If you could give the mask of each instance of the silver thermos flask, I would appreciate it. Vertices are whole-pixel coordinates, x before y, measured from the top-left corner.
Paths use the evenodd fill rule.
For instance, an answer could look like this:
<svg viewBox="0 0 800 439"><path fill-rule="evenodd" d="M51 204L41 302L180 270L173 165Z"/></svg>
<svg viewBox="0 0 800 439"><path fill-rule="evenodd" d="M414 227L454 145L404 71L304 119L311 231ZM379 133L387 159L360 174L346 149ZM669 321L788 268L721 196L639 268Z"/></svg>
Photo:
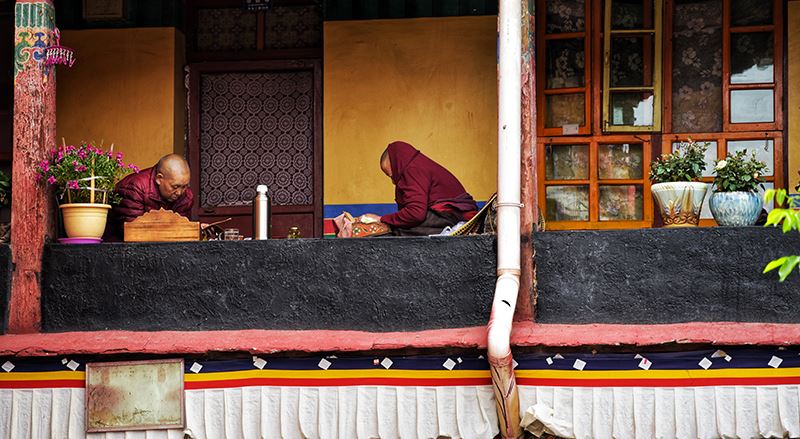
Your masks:
<svg viewBox="0 0 800 439"><path fill-rule="evenodd" d="M271 228L271 200L269 195L267 186L262 184L257 186L256 191L256 195L252 203L253 213L253 239L260 240L269 239Z"/></svg>

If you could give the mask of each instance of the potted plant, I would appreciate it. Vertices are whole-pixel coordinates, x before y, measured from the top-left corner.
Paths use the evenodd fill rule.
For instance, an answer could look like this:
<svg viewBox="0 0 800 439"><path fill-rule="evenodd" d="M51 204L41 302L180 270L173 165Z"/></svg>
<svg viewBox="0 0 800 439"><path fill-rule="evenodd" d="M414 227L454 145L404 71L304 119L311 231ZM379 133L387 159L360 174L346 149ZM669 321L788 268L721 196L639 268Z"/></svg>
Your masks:
<svg viewBox="0 0 800 439"><path fill-rule="evenodd" d="M754 152L748 157L746 151L739 151L734 154L728 154L726 158L716 162L714 172L714 191L709 200L709 206L713 216L720 226L750 226L756 223L763 205L762 199L757 192L763 181L762 175L767 165L756 159Z"/></svg>
<svg viewBox="0 0 800 439"><path fill-rule="evenodd" d="M66 233L69 238L99 241L104 232L108 213L112 204L118 202L118 196L114 191L115 184L125 175L131 171L138 171L134 165L126 166L122 160L122 153L113 153L113 144L110 151L105 151L90 144L84 143L78 147L65 145L53 151L49 160L42 161L38 166L38 180L56 187L58 200Z"/></svg>
<svg viewBox="0 0 800 439"><path fill-rule="evenodd" d="M650 179L653 183L651 189L664 223L665 227L689 227L698 226L700 214L707 189L707 185L699 181L705 168L705 153L709 146L708 142L700 143L690 140L686 142L681 142L677 150L670 154L662 155L651 162Z"/></svg>

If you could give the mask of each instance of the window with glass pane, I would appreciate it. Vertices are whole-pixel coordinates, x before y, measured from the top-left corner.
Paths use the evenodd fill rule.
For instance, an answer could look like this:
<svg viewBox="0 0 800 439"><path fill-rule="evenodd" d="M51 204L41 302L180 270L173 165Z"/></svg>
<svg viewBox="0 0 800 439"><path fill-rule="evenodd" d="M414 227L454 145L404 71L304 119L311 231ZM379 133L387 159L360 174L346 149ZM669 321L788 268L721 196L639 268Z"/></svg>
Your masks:
<svg viewBox="0 0 800 439"><path fill-rule="evenodd" d="M546 12L539 17L539 25L545 29L539 36L539 47L543 49L539 54L539 71L543 80L539 82L542 96L543 134L550 135L575 134L588 134L589 121L587 120L589 88L587 59L588 49L588 28L586 0L539 0L539 8Z"/></svg>
<svg viewBox="0 0 800 439"><path fill-rule="evenodd" d="M730 113L731 123L749 123L774 122L774 92L771 88L761 90L731 90L730 95Z"/></svg>
<svg viewBox="0 0 800 439"><path fill-rule="evenodd" d="M770 139L765 139L763 140L729 140L727 143L727 150L729 154L734 154L740 151L747 151L748 155L755 154L756 159L764 163L767 167L764 173L764 176L774 176L774 141Z"/></svg>
<svg viewBox="0 0 800 439"><path fill-rule="evenodd" d="M545 191L546 197L546 219L552 221L589 221L589 185L555 185L553 186L547 186Z"/></svg>
<svg viewBox="0 0 800 439"><path fill-rule="evenodd" d="M601 185L599 188L599 217L601 221L620 221L643 220L643 193L641 185Z"/></svg>
<svg viewBox="0 0 800 439"><path fill-rule="evenodd" d="M589 145L546 145L546 172L545 178L548 180L585 180L589 179Z"/></svg>
<svg viewBox="0 0 800 439"><path fill-rule="evenodd" d="M774 0L726 0L730 19L725 25L728 48L723 59L730 73L724 84L729 111L725 129L737 131L747 131L751 129L746 124L757 124L752 129L779 129L780 124L779 116L775 114L780 98L777 80L781 69L781 60L776 58L776 53L780 53L778 38L781 33L780 26L776 25L775 4Z"/></svg>
<svg viewBox="0 0 800 439"><path fill-rule="evenodd" d="M661 121L661 37L662 7L661 0L607 0L605 9L604 46L603 107L603 131L660 131Z"/></svg>
<svg viewBox="0 0 800 439"><path fill-rule="evenodd" d="M702 177L714 177L714 169L717 158L717 147L718 145L717 141L708 141L707 143L709 144L708 148L705 152L704 158L705 168L702 174ZM679 150L680 142L672 142L672 152Z"/></svg>
<svg viewBox="0 0 800 439"><path fill-rule="evenodd" d="M617 180L621 179L628 180L641 180L643 177L643 148L642 144L613 144L599 145L598 156L598 178L602 180Z"/></svg>

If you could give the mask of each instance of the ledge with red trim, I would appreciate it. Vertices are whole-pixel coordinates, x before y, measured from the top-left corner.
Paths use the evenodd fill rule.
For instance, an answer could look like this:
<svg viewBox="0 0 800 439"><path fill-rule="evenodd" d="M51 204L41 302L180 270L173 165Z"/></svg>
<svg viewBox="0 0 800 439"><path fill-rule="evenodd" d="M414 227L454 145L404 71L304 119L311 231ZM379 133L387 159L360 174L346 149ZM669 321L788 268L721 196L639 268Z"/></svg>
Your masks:
<svg viewBox="0 0 800 439"><path fill-rule="evenodd" d="M482 326L475 327L411 332L374 333L359 331L280 331L258 330L231 331L147 332L112 331L6 335L0 337L0 356L103 355L129 354L180 355L203 355L213 352L246 352L252 354L290 352L310 353L329 352L399 351L417 349L486 349L486 329ZM516 322L512 334L512 344L517 347L549 347L572 348L584 346L655 346L667 344L702 345L744 345L785 346L800 345L800 325L726 322L653 325L563 325Z"/></svg>

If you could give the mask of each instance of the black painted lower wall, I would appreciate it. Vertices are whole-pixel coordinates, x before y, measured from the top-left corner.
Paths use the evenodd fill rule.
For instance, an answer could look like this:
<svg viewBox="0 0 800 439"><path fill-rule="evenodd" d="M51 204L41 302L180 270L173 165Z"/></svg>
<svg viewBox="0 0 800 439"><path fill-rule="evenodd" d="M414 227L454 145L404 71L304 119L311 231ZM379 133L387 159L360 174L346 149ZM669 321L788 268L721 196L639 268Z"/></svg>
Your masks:
<svg viewBox="0 0 800 439"><path fill-rule="evenodd" d="M0 333L6 333L6 331L8 320L8 305L10 298L12 267L11 247L7 244L0 244Z"/></svg>
<svg viewBox="0 0 800 439"><path fill-rule="evenodd" d="M110 244L75 246L52 244L45 248L43 291L43 328L48 332L108 330L315 329L349 329L384 332L476 326L485 324L489 315L495 279L495 244L492 235L460 238L399 238L332 240L287 240L141 244Z"/></svg>
<svg viewBox="0 0 800 439"><path fill-rule="evenodd" d="M353 240L286 240L160 244L48 245L45 250L43 282L43 328L47 332L111 330L320 329L350 329L383 332L481 326L488 320L494 285L496 249L493 235L461 238L396 238ZM780 284L775 274L760 274L770 259L789 254L800 254L800 234L782 234L777 229L753 228L644 229L640 230L547 232L535 234L538 291L535 320L540 323L605 323L644 324L713 321L800 323L800 273ZM7 246L0 246L0 288L8 288L10 257Z"/></svg>
<svg viewBox="0 0 800 439"><path fill-rule="evenodd" d="M794 273L783 283L779 283L775 272L762 274L764 266L771 260L781 256L800 253L800 234L795 233L783 235L779 229L758 227L736 228L649 229L613 231L573 231L541 233L535 236L538 294L536 321L542 323L636 323L644 324L710 321L785 323L800 323L800 274Z"/></svg>

